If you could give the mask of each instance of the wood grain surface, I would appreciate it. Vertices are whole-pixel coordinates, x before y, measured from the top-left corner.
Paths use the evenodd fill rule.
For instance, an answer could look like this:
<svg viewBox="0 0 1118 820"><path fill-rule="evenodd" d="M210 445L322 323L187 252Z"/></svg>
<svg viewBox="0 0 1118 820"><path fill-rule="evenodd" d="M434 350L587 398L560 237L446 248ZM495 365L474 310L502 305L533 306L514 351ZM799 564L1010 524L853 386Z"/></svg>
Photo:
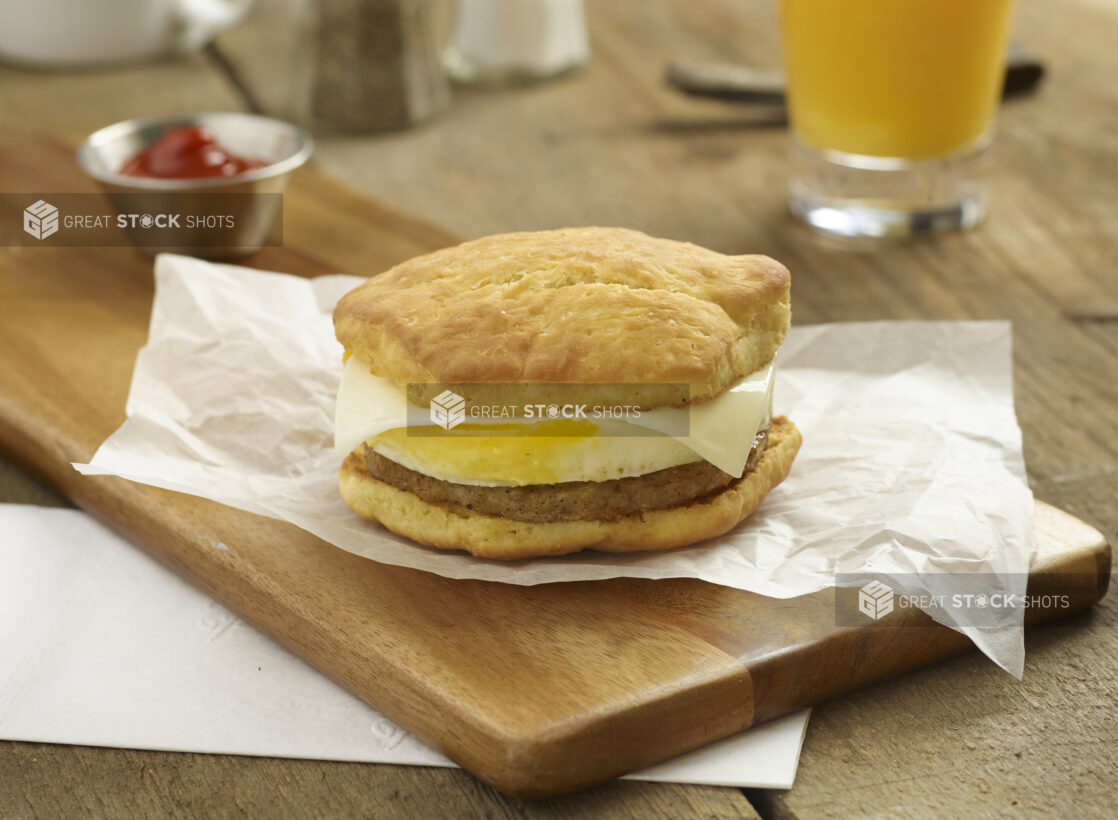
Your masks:
<svg viewBox="0 0 1118 820"><path fill-rule="evenodd" d="M151 260L127 248L29 248L0 250L0 297L10 308L0 327L0 447L43 475L72 499L317 668L481 778L509 795L536 797L574 790L653 764L753 725L969 647L968 640L913 610L866 629L837 626L833 592L780 601L692 580L640 581L633 579L534 586L458 581L372 562L333 548L295 527L197 499L113 478L79 476L70 463L86 460L120 422L137 350L145 337L152 291ZM450 237L420 222L396 216L308 169L296 174L286 195L286 242L252 262L285 271L384 270L400 259L445 244ZM1038 557L1036 581L1072 598L1063 616L1095 604L1109 580L1109 552L1099 533L1056 524ZM25 190L73 190L83 185L69 161L73 148L45 141L18 149L0 148L0 174ZM351 247L330 240L337 234L364 237ZM1056 613L1032 610L1037 623Z"/></svg>
<svg viewBox="0 0 1118 820"><path fill-rule="evenodd" d="M464 235L566 224L624 224L729 250L773 252L794 270L797 322L878 318L1011 318L1015 322L1017 402L1035 494L1095 524L1113 541L1118 529L1118 465L1114 376L1118 346L1118 225L1115 221L1118 109L1112 36L1118 13L1108 2L1021 0L1017 37L1045 57L1051 71L1039 94L1004 107L999 133L993 207L987 225L963 237L876 249L839 246L818 240L785 215L783 133L766 112L679 98L662 88L659 78L668 55L771 63L776 55L771 5L765 0L625 3L588 2L594 57L588 70L563 82L505 93L460 92L451 111L421 128L396 134L319 139L319 158L328 168L400 208L420 213ZM1110 817L1118 798L1113 772L1118 768L1118 610L1111 595L1090 614L1030 636L1025 682L1013 681L974 654L830 702L815 711L795 789L748 795L766 816L799 817L1033 815ZM372 807L399 816L738 816L749 810L739 793L725 789L621 783L538 805L495 797L456 772L296 761L262 761L3 743L0 747L0 803L16 817L96 815L259 816L263 807L288 816L362 816ZM245 106L213 60L194 59L157 66L74 75L26 74L0 69L0 139L7 141L62 135L77 138L115 119L162 111ZM0 469L3 498L60 503L46 486L6 465Z"/></svg>

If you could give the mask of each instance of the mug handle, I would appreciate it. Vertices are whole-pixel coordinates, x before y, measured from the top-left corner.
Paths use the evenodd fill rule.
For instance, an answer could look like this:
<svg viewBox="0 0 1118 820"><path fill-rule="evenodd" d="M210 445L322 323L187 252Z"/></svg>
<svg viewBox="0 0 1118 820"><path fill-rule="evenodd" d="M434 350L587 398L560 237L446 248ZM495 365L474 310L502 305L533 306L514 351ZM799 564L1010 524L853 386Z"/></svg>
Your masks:
<svg viewBox="0 0 1118 820"><path fill-rule="evenodd" d="M182 52L190 52L203 46L217 33L238 23L247 13L255 0L177 0L177 12L181 26L176 49Z"/></svg>

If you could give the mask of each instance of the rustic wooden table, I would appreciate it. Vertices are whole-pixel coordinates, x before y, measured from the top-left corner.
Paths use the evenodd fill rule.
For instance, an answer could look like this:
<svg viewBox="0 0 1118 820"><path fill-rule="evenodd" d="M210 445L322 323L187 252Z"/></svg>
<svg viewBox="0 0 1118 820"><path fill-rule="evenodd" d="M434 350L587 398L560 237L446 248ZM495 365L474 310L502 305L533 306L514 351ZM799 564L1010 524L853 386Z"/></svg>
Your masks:
<svg viewBox="0 0 1118 820"><path fill-rule="evenodd" d="M784 207L785 133L767 111L676 97L660 81L668 57L685 56L772 65L778 60L774 12L768 0L590 1L593 63L578 75L529 89L459 92L451 111L406 133L320 138L317 162L371 194L464 235L592 223L626 225L728 251L771 253L793 270L796 323L875 319L1013 319L1017 403L1034 494L1098 526L1113 544L1118 530L1118 100L1113 32L1118 30L1118 8L1102 0L1066 0L1057 10L1039 0L1021 0L1017 37L1044 57L1051 72L1037 95L1005 105L998 134L991 217L972 234L865 249L820 240L788 216ZM529 803L504 798L460 771L121 750L0 742L0 817L482 816L797 817L1034 815L1110 817L1118 803L1118 607L1112 595L1091 613L1029 634L1025 681L1016 682L975 653L823 705L813 715L795 789L780 792L617 782L570 796ZM30 74L0 68L0 139L10 143L56 136L77 140L100 125L143 114L249 107L230 65L253 47L251 28L223 36L222 50L159 65L83 74ZM0 460L0 500L61 505L66 501L15 466Z"/></svg>

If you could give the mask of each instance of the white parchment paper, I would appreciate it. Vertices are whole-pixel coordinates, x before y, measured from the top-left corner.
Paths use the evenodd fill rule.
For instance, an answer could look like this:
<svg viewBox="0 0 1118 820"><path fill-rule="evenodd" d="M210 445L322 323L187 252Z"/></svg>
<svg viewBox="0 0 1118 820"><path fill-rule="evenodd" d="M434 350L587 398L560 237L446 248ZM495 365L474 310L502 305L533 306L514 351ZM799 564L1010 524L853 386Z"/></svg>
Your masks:
<svg viewBox="0 0 1118 820"><path fill-rule="evenodd" d="M758 512L726 536L672 551L617 555L589 551L559 558L501 562L424 548L351 514L335 489L339 459L332 450L332 417L343 352L333 337L331 313L337 298L363 280L339 275L309 280L164 254L156 259L156 294L148 343L138 356L127 406L127 420L79 470L87 474L109 474L198 496L291 522L342 548L374 560L457 577L525 584L632 576L647 578L692 577L783 599L834 586L836 572L904 575L906 593L942 592L954 574L992 574L989 592L1022 595L1034 545L1032 497L1027 485L1012 397L1010 325L1002 322L877 322L795 327L782 348L774 411L794 419L805 439L789 478L768 496ZM998 664L1020 678L1024 661L1022 608L1008 610L1001 626L980 628L952 622L951 612L933 607L928 613L965 633ZM927 579L925 589L913 588L911 573Z"/></svg>

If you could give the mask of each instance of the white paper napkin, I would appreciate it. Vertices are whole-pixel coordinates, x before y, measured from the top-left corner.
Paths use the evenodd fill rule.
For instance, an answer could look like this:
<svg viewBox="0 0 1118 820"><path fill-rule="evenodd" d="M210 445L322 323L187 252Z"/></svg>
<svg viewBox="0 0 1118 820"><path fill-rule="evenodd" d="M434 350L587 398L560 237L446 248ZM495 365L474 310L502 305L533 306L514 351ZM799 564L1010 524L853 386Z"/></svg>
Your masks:
<svg viewBox="0 0 1118 820"><path fill-rule="evenodd" d="M0 684L0 739L151 749L440 766L455 765L201 593L79 511L0 504ZM632 776L637 779L746 787L791 788L809 712L804 711L724 740Z"/></svg>
<svg viewBox="0 0 1118 820"><path fill-rule="evenodd" d="M163 254L156 261L156 295L148 344L138 356L124 425L103 444L89 465L75 465L86 474L111 474L196 495L288 521L336 545L371 559L456 577L524 584L630 576L649 578L691 577L785 599L835 585L837 573L871 572L904 577L908 594L941 593L946 573L989 574L987 592L1022 597L1035 544L1032 496L1027 484L1012 396L1010 326L1003 322L879 322L795 327L782 348L776 386L776 411L791 416L805 436L791 476L768 496L759 511L731 533L692 547L662 552L615 554L587 551L560 558L502 562L424 548L354 516L335 489L338 458L331 449L332 417L343 352L334 339L330 313L339 296L362 280L337 275L311 280ZM950 609L929 608L929 615L969 635L980 649L1019 678L1024 665L1023 607L1006 610L1002 625L979 628L958 620Z"/></svg>

